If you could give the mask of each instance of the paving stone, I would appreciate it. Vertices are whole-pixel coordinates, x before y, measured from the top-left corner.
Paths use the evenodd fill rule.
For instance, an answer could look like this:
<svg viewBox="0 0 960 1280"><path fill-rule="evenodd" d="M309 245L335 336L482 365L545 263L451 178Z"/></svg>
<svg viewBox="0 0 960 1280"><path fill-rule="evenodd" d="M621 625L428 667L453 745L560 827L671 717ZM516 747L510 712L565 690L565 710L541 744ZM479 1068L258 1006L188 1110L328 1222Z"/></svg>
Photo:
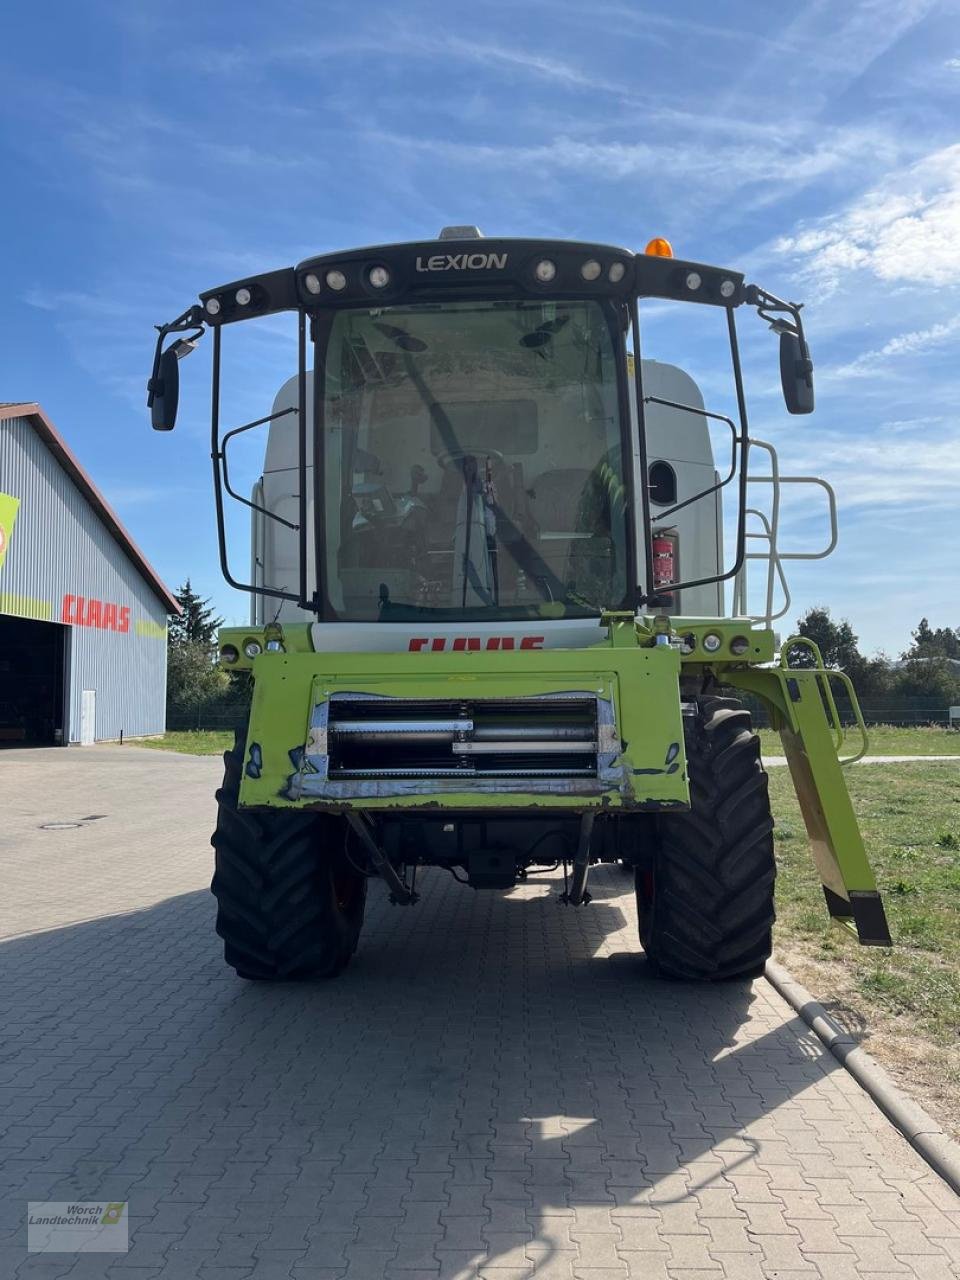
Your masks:
<svg viewBox="0 0 960 1280"><path fill-rule="evenodd" d="M437 872L422 874L423 899L413 911L394 910L374 883L356 964L338 982L258 988L239 983L222 964L207 884L218 761L97 746L81 753L5 751L0 781L5 881L0 926L5 972L0 1011L8 1045L0 1069L0 1276L148 1280L455 1280L640 1276L644 1280L865 1280L902 1275L934 1280L960 1275L960 1199L935 1177L769 986L762 982L701 989L638 980L633 892L613 867L593 871L594 903L582 913L556 910L557 879L539 878L506 895L467 892ZM27 1257L22 1236L26 1199L129 1199L132 1249L117 1259ZM58 877L36 892L50 794L64 810L109 812L94 849L83 829L63 833ZM170 810L179 816L173 839L164 824ZM110 915L103 915L102 885L110 884Z"/></svg>

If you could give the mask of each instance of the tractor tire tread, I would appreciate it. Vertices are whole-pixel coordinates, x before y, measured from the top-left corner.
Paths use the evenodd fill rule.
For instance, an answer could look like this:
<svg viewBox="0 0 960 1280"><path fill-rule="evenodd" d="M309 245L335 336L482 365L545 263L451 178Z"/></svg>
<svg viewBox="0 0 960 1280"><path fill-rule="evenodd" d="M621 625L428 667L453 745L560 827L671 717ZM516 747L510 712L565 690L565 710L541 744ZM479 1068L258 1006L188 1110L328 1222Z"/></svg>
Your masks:
<svg viewBox="0 0 960 1280"><path fill-rule="evenodd" d="M297 812L245 811L238 808L245 734L239 730L234 748L224 753L224 783L217 792L218 820L211 842L215 851L215 868L211 889L218 903L216 931L223 940L225 959L243 979L264 981L336 976L345 967L356 947L363 918L366 878L346 867L338 845L323 837L335 834L330 820ZM335 872L351 886L348 908L337 901Z"/></svg>
<svg viewBox="0 0 960 1280"><path fill-rule="evenodd" d="M691 811L662 816L659 823L660 843L655 865L653 897L646 900L640 875L636 878L641 939L650 960L660 975L683 980L716 981L757 976L771 952L771 932L775 917L773 890L776 872L767 779L761 763L759 740L752 728L749 712L733 699L704 696L697 700L697 718L685 717L688 773L691 783Z"/></svg>

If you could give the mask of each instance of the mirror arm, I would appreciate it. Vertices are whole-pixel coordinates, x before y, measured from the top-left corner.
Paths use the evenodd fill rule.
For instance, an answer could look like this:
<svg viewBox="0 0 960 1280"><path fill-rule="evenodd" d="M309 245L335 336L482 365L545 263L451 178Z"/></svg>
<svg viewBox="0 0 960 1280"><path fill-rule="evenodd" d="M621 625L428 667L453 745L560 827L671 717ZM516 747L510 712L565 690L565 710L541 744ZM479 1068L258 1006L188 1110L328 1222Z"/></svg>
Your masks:
<svg viewBox="0 0 960 1280"><path fill-rule="evenodd" d="M783 300L755 285L747 285L744 291L744 300L757 309L758 314L780 338L781 385L788 412L795 414L805 414L813 411L813 365L806 342L800 312L803 305Z"/></svg>
<svg viewBox="0 0 960 1280"><path fill-rule="evenodd" d="M163 389L159 376L163 342L168 334L187 331L193 329L198 330L189 341L192 345L203 335L204 313L200 305L193 305L175 320L167 324L155 326L158 334L150 379L147 384L147 407L152 408L155 395Z"/></svg>
<svg viewBox="0 0 960 1280"><path fill-rule="evenodd" d="M155 326L162 337L171 332L179 332L194 328L202 327L205 321L205 314L202 308L197 304L189 308L175 320L167 324Z"/></svg>
<svg viewBox="0 0 960 1280"><path fill-rule="evenodd" d="M759 316L770 324L775 333L789 332L796 333L803 343L804 339L803 327L800 312L804 305L783 300L756 285L747 285L744 291L745 302L756 307ZM790 320L776 317L773 313L785 313L790 316Z"/></svg>

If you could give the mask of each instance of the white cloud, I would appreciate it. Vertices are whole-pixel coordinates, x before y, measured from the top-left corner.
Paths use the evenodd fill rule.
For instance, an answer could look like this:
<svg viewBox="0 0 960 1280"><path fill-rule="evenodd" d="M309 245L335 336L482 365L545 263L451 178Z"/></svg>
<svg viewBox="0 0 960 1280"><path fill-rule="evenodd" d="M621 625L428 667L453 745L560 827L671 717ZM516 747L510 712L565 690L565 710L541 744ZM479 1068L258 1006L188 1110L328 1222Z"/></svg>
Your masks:
<svg viewBox="0 0 960 1280"><path fill-rule="evenodd" d="M536 145L475 144L379 130L366 136L387 146L435 157L448 164L484 169L542 173L575 172L594 181L644 176L675 185L681 181L688 202L708 193L715 200L719 194L754 183L779 194L857 165L866 154L891 156L895 144L871 128L845 127L823 130L817 140L798 140L781 131L759 132L752 140L743 136L725 140L684 141L672 136L663 139L623 142L559 135ZM697 187L692 188L686 175L697 173Z"/></svg>
<svg viewBox="0 0 960 1280"><path fill-rule="evenodd" d="M824 475L836 489L840 513L882 506L888 513L897 507L910 512L954 509L960 487L960 458L956 446L956 425L942 434L922 429L913 433L878 433L851 439L842 439L821 431L814 440L808 440L806 457L798 456L790 449L789 471Z"/></svg>
<svg viewBox="0 0 960 1280"><path fill-rule="evenodd" d="M924 329L907 332L894 336L880 347L862 354L849 364L826 371L827 375L835 378L865 376L870 376L883 366L889 358L917 354L943 343L960 331L960 314L944 322L935 324Z"/></svg>
<svg viewBox="0 0 960 1280"><path fill-rule="evenodd" d="M775 242L774 251L801 260L807 274L818 279L823 286L836 286L841 277L853 271L865 271L882 280L942 286L960 284L960 143L938 150L908 168L888 173L881 184L854 200L846 208Z"/></svg>
<svg viewBox="0 0 960 1280"><path fill-rule="evenodd" d="M618 92L618 86L612 85L609 79L591 77L569 62L555 58L526 52L519 48L513 48L492 44L482 44L454 37L429 41L417 38L416 51L461 58L467 61L510 68L572 87L579 87Z"/></svg>
<svg viewBox="0 0 960 1280"><path fill-rule="evenodd" d="M922 350L929 346L938 344L957 331L960 326L960 315L945 323L936 324L924 330L910 332L899 335L888 341L880 350L880 355L884 356L905 354Z"/></svg>
<svg viewBox="0 0 960 1280"><path fill-rule="evenodd" d="M960 57L953 57L946 60L944 64L944 67L951 70L960 70Z"/></svg>
<svg viewBox="0 0 960 1280"><path fill-rule="evenodd" d="M807 115L812 104L837 99L849 85L854 83L937 7L938 0L860 0L856 3L841 5L834 0L813 0L804 6L795 6L791 20L777 33L779 41L803 51L792 60L798 73L791 74L791 64L784 64L783 52L774 47L767 47L758 58L744 62L737 92L746 89L752 93L758 84L776 79L778 103L792 98Z"/></svg>

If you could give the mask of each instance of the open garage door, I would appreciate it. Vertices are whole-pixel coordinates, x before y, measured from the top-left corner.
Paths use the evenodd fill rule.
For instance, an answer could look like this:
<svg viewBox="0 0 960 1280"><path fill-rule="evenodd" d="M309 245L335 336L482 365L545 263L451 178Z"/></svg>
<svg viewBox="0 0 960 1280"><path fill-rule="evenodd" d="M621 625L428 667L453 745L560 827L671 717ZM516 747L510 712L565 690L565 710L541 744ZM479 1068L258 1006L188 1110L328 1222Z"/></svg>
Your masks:
<svg viewBox="0 0 960 1280"><path fill-rule="evenodd" d="M54 745L64 743L65 627L56 623L0 615L0 746Z"/></svg>

